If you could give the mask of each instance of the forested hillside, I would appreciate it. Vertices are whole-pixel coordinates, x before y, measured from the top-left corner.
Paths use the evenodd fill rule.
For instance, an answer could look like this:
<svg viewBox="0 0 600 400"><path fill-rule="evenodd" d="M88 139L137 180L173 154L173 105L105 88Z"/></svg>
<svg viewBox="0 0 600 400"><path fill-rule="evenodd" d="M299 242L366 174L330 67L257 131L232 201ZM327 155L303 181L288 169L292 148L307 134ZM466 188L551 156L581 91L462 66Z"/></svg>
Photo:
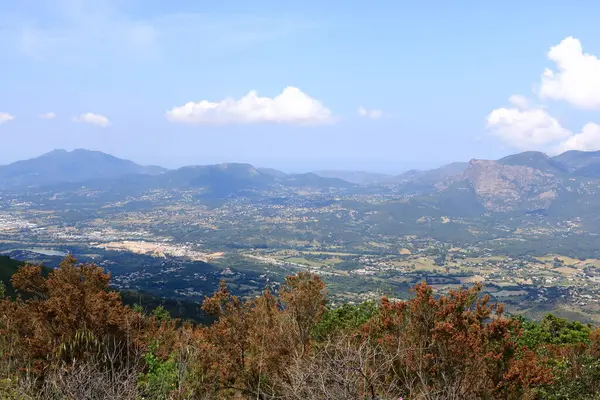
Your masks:
<svg viewBox="0 0 600 400"><path fill-rule="evenodd" d="M224 283L201 307L216 318L211 325L197 325L172 318L163 306L146 313L140 306L124 306L119 293L109 290L110 276L94 264L79 264L69 256L45 278L40 266L23 265L11 279L13 287L29 298L3 299L0 304L0 398L5 399L418 399L592 399L600 396L600 329L550 316L537 323L504 315L502 304L491 304L478 285L437 297L425 283L414 286L412 299L404 302L383 297L377 302L331 308L327 303L326 285L318 276L303 272L287 278L280 287L266 288L261 296L244 300L230 293Z"/></svg>

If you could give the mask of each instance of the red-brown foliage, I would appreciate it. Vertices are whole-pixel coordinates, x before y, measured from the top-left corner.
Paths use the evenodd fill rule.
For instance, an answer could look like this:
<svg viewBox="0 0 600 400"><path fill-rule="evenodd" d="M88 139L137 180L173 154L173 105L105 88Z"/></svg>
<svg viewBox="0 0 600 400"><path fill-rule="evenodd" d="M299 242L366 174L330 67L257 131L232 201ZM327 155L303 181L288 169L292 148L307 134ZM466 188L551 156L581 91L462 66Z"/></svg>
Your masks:
<svg viewBox="0 0 600 400"><path fill-rule="evenodd" d="M108 290L110 275L103 272L102 268L92 264L77 265L74 257L67 257L58 268L50 272L47 278L41 276L41 267L28 265L19 269L12 279L13 286L18 290L29 295L27 299L13 302L5 301L2 306L5 319L4 328L14 339L13 348L18 350L12 356L30 364L36 371L41 372L50 364L60 360L67 362L87 357L109 341L113 344L131 347L136 345L135 340L140 328L140 316L122 304L119 293Z"/></svg>
<svg viewBox="0 0 600 400"><path fill-rule="evenodd" d="M588 343L556 346L546 345L534 350L518 346L522 328L518 321L505 316L501 305L490 304L489 297L480 295L481 286L450 291L448 295L435 296L431 287L423 283L415 286L413 298L405 302L382 298L375 311L356 325L343 324L344 329L332 329L335 320L328 319L326 334L311 335L327 310L325 285L318 276L304 272L287 278L277 294L268 289L253 299L243 299L231 294L223 282L213 296L205 299L202 308L217 317L213 325L200 327L167 318L144 317L123 305L118 293L109 290L110 276L93 264L77 265L75 259L69 257L45 279L37 266L25 266L14 275L12 283L26 299L0 301L0 348L3 352L1 377L17 373L18 368L32 370L43 379L60 376L59 393L82 393L92 387L106 390L115 387L132 399L143 397L182 399L204 398L363 399L385 398L426 399L532 399L555 382L556 365L570 365L561 379L578 379L600 357L600 329L591 332ZM112 383L108 386L89 380L84 371L92 371ZM137 376L142 378L137 386L130 383ZM593 378L584 381L593 391ZM132 367L119 368L133 358Z"/></svg>

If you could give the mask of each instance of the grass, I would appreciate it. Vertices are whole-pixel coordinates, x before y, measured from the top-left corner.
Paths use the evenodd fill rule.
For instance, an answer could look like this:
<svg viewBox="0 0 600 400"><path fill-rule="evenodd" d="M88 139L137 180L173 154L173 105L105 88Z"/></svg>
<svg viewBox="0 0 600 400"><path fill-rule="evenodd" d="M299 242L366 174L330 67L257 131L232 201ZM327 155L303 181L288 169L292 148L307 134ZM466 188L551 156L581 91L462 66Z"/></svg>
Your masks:
<svg viewBox="0 0 600 400"><path fill-rule="evenodd" d="M599 260L593 259L588 259L584 261L566 256L550 254L545 256L536 257L534 257L540 261L545 262L553 262L554 258L558 258L563 261L565 265L588 264L595 262L600 262Z"/></svg>
<svg viewBox="0 0 600 400"><path fill-rule="evenodd" d="M306 254L317 255L329 255L343 257L354 256L358 256L358 254L354 253L337 252L327 251L301 251L300 253Z"/></svg>
<svg viewBox="0 0 600 400"><path fill-rule="evenodd" d="M293 263L306 265L310 267L315 267L315 268L324 266L324 263L317 262L299 257L289 257L284 260Z"/></svg>
<svg viewBox="0 0 600 400"><path fill-rule="evenodd" d="M573 275L579 272L577 269L569 267L561 267L557 268L554 268L553 271L555 271L561 274L562 275L569 275L567 276Z"/></svg>

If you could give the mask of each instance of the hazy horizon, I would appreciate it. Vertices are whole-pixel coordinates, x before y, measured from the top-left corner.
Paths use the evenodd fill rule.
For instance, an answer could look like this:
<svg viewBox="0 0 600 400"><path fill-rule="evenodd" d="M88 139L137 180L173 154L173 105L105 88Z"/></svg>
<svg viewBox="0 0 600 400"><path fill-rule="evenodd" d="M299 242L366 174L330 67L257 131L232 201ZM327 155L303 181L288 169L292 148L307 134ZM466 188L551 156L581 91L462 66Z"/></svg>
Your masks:
<svg viewBox="0 0 600 400"><path fill-rule="evenodd" d="M6 4L0 12L0 61L4 73L0 99L0 164L33 157L56 148L91 148L144 164L156 164L171 168L183 165L240 161L267 167L296 170L341 169L396 173L405 169L434 167L453 160L495 159L524 150L539 150L553 154L569 149L600 150L600 125L596 114L600 107L600 47L596 17L600 4L589 2L583 10L558 1L450 4L434 0L415 3L380 1L373 3L321 2L283 3L270 1L170 2L155 0L24 0Z"/></svg>
<svg viewBox="0 0 600 400"><path fill-rule="evenodd" d="M181 163L173 164L154 161L150 158L146 157L149 161L141 161L137 159L121 156L118 154L108 153L98 149L91 149L87 148L83 150L99 151L123 159L129 160L141 165L154 165L169 169L175 169L186 166L195 165L206 165L226 163L246 163L261 168L271 168L280 170L287 173L297 173L327 171L362 172L368 172L386 174L398 174L413 169L432 169L455 161L400 160L394 163L382 163L375 160L371 163L357 164L347 164L333 161L329 163L316 162L314 163L304 160L266 160L262 162L255 162L250 159L233 159L213 157L208 159L194 161L193 159L186 163ZM6 163L0 162L0 166L7 165L14 162L35 158L43 155L55 150L62 150L71 151L83 148L54 148L43 153L20 159L16 159Z"/></svg>

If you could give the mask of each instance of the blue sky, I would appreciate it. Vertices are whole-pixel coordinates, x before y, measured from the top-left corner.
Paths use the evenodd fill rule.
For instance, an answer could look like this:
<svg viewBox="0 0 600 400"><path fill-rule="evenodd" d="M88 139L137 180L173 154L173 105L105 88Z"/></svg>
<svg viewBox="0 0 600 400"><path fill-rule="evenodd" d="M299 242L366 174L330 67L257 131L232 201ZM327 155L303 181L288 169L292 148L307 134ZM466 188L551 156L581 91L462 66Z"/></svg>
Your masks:
<svg viewBox="0 0 600 400"><path fill-rule="evenodd" d="M0 0L0 164L35 156L56 148L90 148L146 163L174 166L240 161L292 171L323 169L357 169L394 172L413 167L424 168L450 161L499 157L522 150L534 149L554 153L567 149L600 150L600 60L600 29L597 22L600 6L597 1L414 1L305 1L95 0Z"/></svg>

